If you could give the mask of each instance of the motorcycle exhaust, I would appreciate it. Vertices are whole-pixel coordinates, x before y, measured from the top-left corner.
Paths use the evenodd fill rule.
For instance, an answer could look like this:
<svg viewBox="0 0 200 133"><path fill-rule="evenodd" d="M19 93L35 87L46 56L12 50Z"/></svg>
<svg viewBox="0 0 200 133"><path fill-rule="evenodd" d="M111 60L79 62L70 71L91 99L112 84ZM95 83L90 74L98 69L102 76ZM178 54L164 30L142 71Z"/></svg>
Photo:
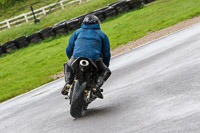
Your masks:
<svg viewBox="0 0 200 133"><path fill-rule="evenodd" d="M81 59L80 64L82 67L87 67L89 64L90 63L86 60L82 60Z"/></svg>
<svg viewBox="0 0 200 133"><path fill-rule="evenodd" d="M81 71L85 71L89 66L89 61L85 60L81 60L80 63L80 67Z"/></svg>

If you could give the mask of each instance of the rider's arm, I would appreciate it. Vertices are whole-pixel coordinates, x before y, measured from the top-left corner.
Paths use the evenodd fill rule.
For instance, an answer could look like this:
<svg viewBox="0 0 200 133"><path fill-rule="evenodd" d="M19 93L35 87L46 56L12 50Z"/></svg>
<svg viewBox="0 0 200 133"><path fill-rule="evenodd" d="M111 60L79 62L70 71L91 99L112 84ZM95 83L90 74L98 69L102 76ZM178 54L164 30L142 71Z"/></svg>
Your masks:
<svg viewBox="0 0 200 133"><path fill-rule="evenodd" d="M69 40L68 47L67 45L66 51L67 57L70 59L73 54L74 45L76 38L76 30L71 36Z"/></svg>
<svg viewBox="0 0 200 133"><path fill-rule="evenodd" d="M107 36L108 35L104 35L102 46L102 49L103 61L107 67L109 67L110 59L111 56L110 51L110 45L109 40Z"/></svg>

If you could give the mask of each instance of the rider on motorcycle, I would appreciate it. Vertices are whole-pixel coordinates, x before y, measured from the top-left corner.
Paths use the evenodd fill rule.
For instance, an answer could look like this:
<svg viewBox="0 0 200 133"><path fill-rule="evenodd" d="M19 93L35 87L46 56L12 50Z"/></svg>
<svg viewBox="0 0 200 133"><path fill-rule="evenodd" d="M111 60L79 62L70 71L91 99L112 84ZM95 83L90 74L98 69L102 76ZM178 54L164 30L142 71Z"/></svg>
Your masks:
<svg viewBox="0 0 200 133"><path fill-rule="evenodd" d="M95 15L89 14L84 19L80 29L76 30L70 37L68 45L66 49L66 53L69 59L69 61L64 64L65 81L66 83L64 87L61 92L63 95L67 95L66 90L69 89L74 80L74 74L71 65L76 58L81 57L86 57L92 59L96 64L99 70L99 75L100 75L97 80L96 86L97 90L97 97L102 98L104 97L101 93L100 88L103 84L109 77L111 74L111 72L108 67L109 67L111 53L110 55L110 45L109 40L106 34L102 31L101 32L100 24L100 20Z"/></svg>

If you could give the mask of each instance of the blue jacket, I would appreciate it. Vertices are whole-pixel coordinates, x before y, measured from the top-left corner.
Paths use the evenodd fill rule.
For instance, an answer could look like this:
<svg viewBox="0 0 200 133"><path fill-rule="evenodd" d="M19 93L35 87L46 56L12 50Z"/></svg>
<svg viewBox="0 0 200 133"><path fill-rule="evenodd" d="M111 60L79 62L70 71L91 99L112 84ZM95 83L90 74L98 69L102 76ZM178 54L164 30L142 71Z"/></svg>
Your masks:
<svg viewBox="0 0 200 133"><path fill-rule="evenodd" d="M101 57L103 58L103 61L108 67L109 65L111 53L110 55L110 45L109 40L106 34L102 31L101 30L99 25L97 24L86 25L82 23L81 28L75 31L70 37L68 45L66 49L66 53L69 59L70 59L72 55L74 58L83 57L87 57L93 60L95 60Z"/></svg>

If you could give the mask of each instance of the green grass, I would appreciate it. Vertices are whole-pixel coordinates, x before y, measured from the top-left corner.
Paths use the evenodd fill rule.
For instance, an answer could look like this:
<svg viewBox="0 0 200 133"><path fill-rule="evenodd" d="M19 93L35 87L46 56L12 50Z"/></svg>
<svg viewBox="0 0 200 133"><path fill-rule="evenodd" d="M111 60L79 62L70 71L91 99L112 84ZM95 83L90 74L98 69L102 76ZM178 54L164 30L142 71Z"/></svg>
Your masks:
<svg viewBox="0 0 200 133"><path fill-rule="evenodd" d="M0 44L2 44L7 41L15 39L18 37L25 35L29 35L42 29L43 28L50 26L53 26L54 24L63 20L70 20L70 19L78 16L92 11L98 8L103 7L112 2L118 1L116 0L92 0L92 1L78 5L71 6L69 7L65 7L65 9L64 10L60 10L53 12L42 19L41 18L41 22L36 24L37 25L32 24L33 22L23 24L23 25L16 27L11 27L11 28L4 31L0 32Z"/></svg>
<svg viewBox="0 0 200 133"><path fill-rule="evenodd" d="M42 7L52 3L58 2L58 0L26 0L22 1L18 1L12 6L1 8L0 9L0 21L2 21L6 19L10 19L10 18L14 17L23 13L29 12L31 11L29 5L33 3L40 2L38 3L33 5L34 10ZM25 7L26 6L28 7Z"/></svg>
<svg viewBox="0 0 200 133"><path fill-rule="evenodd" d="M49 76L59 72L63 70L63 64L67 59L65 52L65 48L70 35L59 37L55 39L51 38L42 42L13 52L0 57L0 102L10 98L28 91L41 85L54 80ZM150 4L146 5L142 8L125 13L119 15L119 16L107 19L102 25L102 29L108 36L110 40L112 49L117 47L130 41L140 38L145 35L149 32L159 30L161 29L177 23L181 21L195 16L200 14L200 0L159 0Z"/></svg>

